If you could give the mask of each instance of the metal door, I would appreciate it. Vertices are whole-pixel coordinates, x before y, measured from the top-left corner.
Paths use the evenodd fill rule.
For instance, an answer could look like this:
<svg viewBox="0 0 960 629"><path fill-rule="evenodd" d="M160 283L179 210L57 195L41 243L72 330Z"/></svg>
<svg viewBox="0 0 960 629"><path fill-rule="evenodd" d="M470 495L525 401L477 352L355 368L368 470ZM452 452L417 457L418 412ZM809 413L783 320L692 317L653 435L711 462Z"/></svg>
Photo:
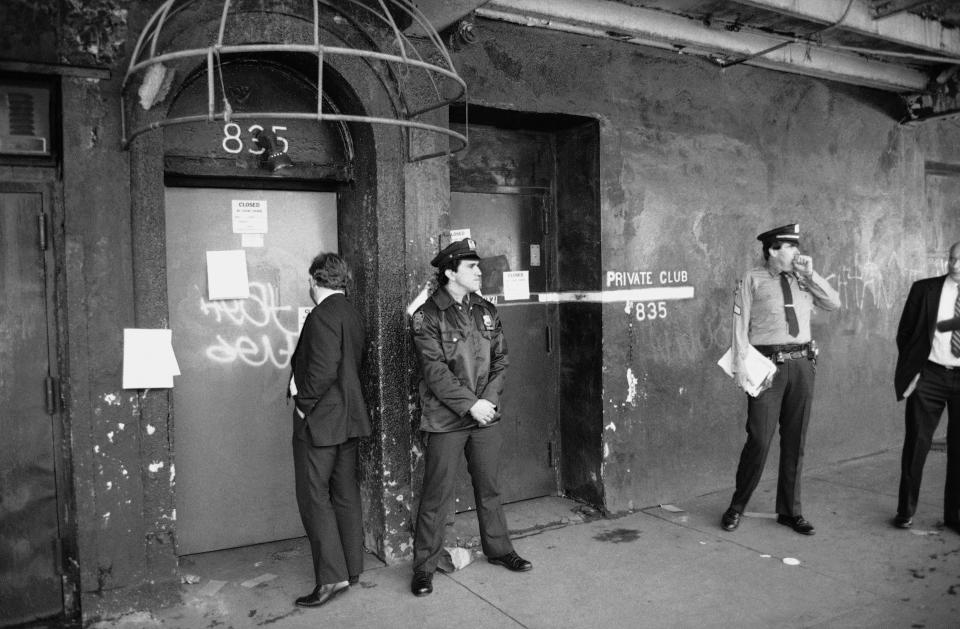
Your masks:
<svg viewBox="0 0 960 629"><path fill-rule="evenodd" d="M338 251L336 198L334 193L240 189L167 188L166 197L167 285L173 343L182 373L173 383L178 554L187 554L303 536L295 499L291 445L293 408L285 394L290 375L290 360L299 335L301 310L312 306L309 296L308 269L312 257L321 251ZM244 251L249 283L248 299L208 300L206 251ZM265 210L263 235L235 233L234 202L258 201Z"/></svg>
<svg viewBox="0 0 960 629"><path fill-rule="evenodd" d="M53 326L51 286L47 279L48 269L52 272L51 250L46 245L44 195L40 192L10 192L0 188L0 388L0 557L0 627L63 614L63 609L57 492L57 451L55 422L59 410L52 372L56 353Z"/></svg>
<svg viewBox="0 0 960 629"><path fill-rule="evenodd" d="M501 456L501 499L506 503L558 493L557 463L559 459L557 429L558 358L552 336L559 327L557 303L539 299L548 289L550 255L549 236L546 229L550 198L544 191L524 194L504 193L453 192L451 196L451 229L469 229L481 255L482 294L497 304L507 341L509 365L501 407L504 444ZM504 300L504 271L529 271L530 299ZM465 463L459 473L455 510L462 511L476 507Z"/></svg>

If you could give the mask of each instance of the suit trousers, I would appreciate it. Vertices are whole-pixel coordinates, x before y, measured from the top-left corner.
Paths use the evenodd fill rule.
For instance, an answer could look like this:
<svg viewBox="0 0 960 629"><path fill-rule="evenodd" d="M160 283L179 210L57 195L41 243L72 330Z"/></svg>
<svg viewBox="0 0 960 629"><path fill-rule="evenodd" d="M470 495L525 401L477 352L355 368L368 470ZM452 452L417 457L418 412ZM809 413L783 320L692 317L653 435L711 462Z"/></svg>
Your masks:
<svg viewBox="0 0 960 629"><path fill-rule="evenodd" d="M500 499L499 482L500 452L502 444L502 430L499 423L484 428L480 427L443 433L423 432L426 447L424 475L414 541L413 570L432 573L436 570L443 548L447 519L453 507L458 468L462 455L465 454L473 488L483 553L489 557L497 557L513 551Z"/></svg>
<svg viewBox="0 0 960 629"><path fill-rule="evenodd" d="M915 389L906 400L905 419L905 435L901 461L901 473L897 514L906 517L912 517L917 508L924 464L931 446L932 439L946 405L948 418L947 433L947 469L944 496L944 521L960 525L960 369L947 369L928 363L922 370Z"/></svg>
<svg viewBox="0 0 960 629"><path fill-rule="evenodd" d="M360 489L357 475L358 457L358 439L353 438L334 446L314 446L309 442L294 437L293 445L296 497L303 525L310 544L316 585L324 585L348 580L348 576L358 576L363 570L363 530Z"/></svg>
<svg viewBox="0 0 960 629"><path fill-rule="evenodd" d="M736 475L736 489L730 506L742 514L761 478L770 446L778 425L780 432L780 454L776 504L776 511L779 515L792 516L802 515L800 483L806 434L812 405L816 367L815 362L807 359L791 359L779 365L771 387L756 397L748 397L747 440L742 451Z"/></svg>

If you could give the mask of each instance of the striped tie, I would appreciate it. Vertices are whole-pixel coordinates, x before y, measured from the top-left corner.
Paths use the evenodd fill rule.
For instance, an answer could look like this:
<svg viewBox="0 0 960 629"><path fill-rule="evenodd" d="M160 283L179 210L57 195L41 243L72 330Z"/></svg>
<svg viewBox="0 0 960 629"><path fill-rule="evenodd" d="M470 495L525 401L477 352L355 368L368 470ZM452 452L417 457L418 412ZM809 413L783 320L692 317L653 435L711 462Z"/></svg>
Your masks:
<svg viewBox="0 0 960 629"><path fill-rule="evenodd" d="M960 330L956 329L952 331L950 340L951 352L954 357L960 357ZM960 292L958 292L957 300L955 301L954 314L954 318L960 318Z"/></svg>

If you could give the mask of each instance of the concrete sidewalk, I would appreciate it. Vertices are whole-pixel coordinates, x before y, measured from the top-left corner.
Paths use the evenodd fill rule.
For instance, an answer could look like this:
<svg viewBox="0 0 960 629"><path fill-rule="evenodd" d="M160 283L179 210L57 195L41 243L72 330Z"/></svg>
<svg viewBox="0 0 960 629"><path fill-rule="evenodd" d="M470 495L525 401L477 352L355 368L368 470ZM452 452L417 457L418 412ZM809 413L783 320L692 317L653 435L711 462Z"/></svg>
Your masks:
<svg viewBox="0 0 960 629"><path fill-rule="evenodd" d="M737 531L728 534L718 526L730 497L729 490L698 497L666 497L680 512L656 506L615 519L590 518L577 503L554 497L509 505L508 515L519 554L535 563L532 573L513 574L478 557L474 563L450 574L436 574L433 595L418 599L409 593L410 563L387 567L371 557L358 585L320 609L297 609L292 601L312 588L309 550L303 539L188 557L182 561L182 574L198 577L197 582L182 585L182 606L140 611L92 625L100 629L270 627L274 629L313 628L502 628L823 627L960 628L960 533L937 528L942 512L945 453L930 452L919 510L912 530L898 530L889 523L895 511L899 453L893 451L806 472L804 487L805 516L817 526L816 536L801 536L773 520L775 471L769 470L749 506L759 513L748 514ZM457 536L471 543L476 527L474 514L458 515Z"/></svg>

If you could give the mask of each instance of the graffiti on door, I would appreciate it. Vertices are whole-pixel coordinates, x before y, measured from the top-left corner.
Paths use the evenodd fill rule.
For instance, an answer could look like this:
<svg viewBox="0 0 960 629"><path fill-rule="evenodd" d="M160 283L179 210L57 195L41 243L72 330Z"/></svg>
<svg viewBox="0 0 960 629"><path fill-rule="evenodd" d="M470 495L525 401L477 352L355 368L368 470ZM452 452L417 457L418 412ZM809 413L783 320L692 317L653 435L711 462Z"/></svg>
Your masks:
<svg viewBox="0 0 960 629"><path fill-rule="evenodd" d="M216 334L214 343L206 347L205 354L211 361L221 364L241 363L253 367L268 365L282 370L288 367L298 339L297 316L295 307L290 305L279 305L278 289L269 283L249 282L250 298L243 300L225 300L209 301L201 297L200 312L220 325L224 323L236 327L236 333L232 335Z"/></svg>

